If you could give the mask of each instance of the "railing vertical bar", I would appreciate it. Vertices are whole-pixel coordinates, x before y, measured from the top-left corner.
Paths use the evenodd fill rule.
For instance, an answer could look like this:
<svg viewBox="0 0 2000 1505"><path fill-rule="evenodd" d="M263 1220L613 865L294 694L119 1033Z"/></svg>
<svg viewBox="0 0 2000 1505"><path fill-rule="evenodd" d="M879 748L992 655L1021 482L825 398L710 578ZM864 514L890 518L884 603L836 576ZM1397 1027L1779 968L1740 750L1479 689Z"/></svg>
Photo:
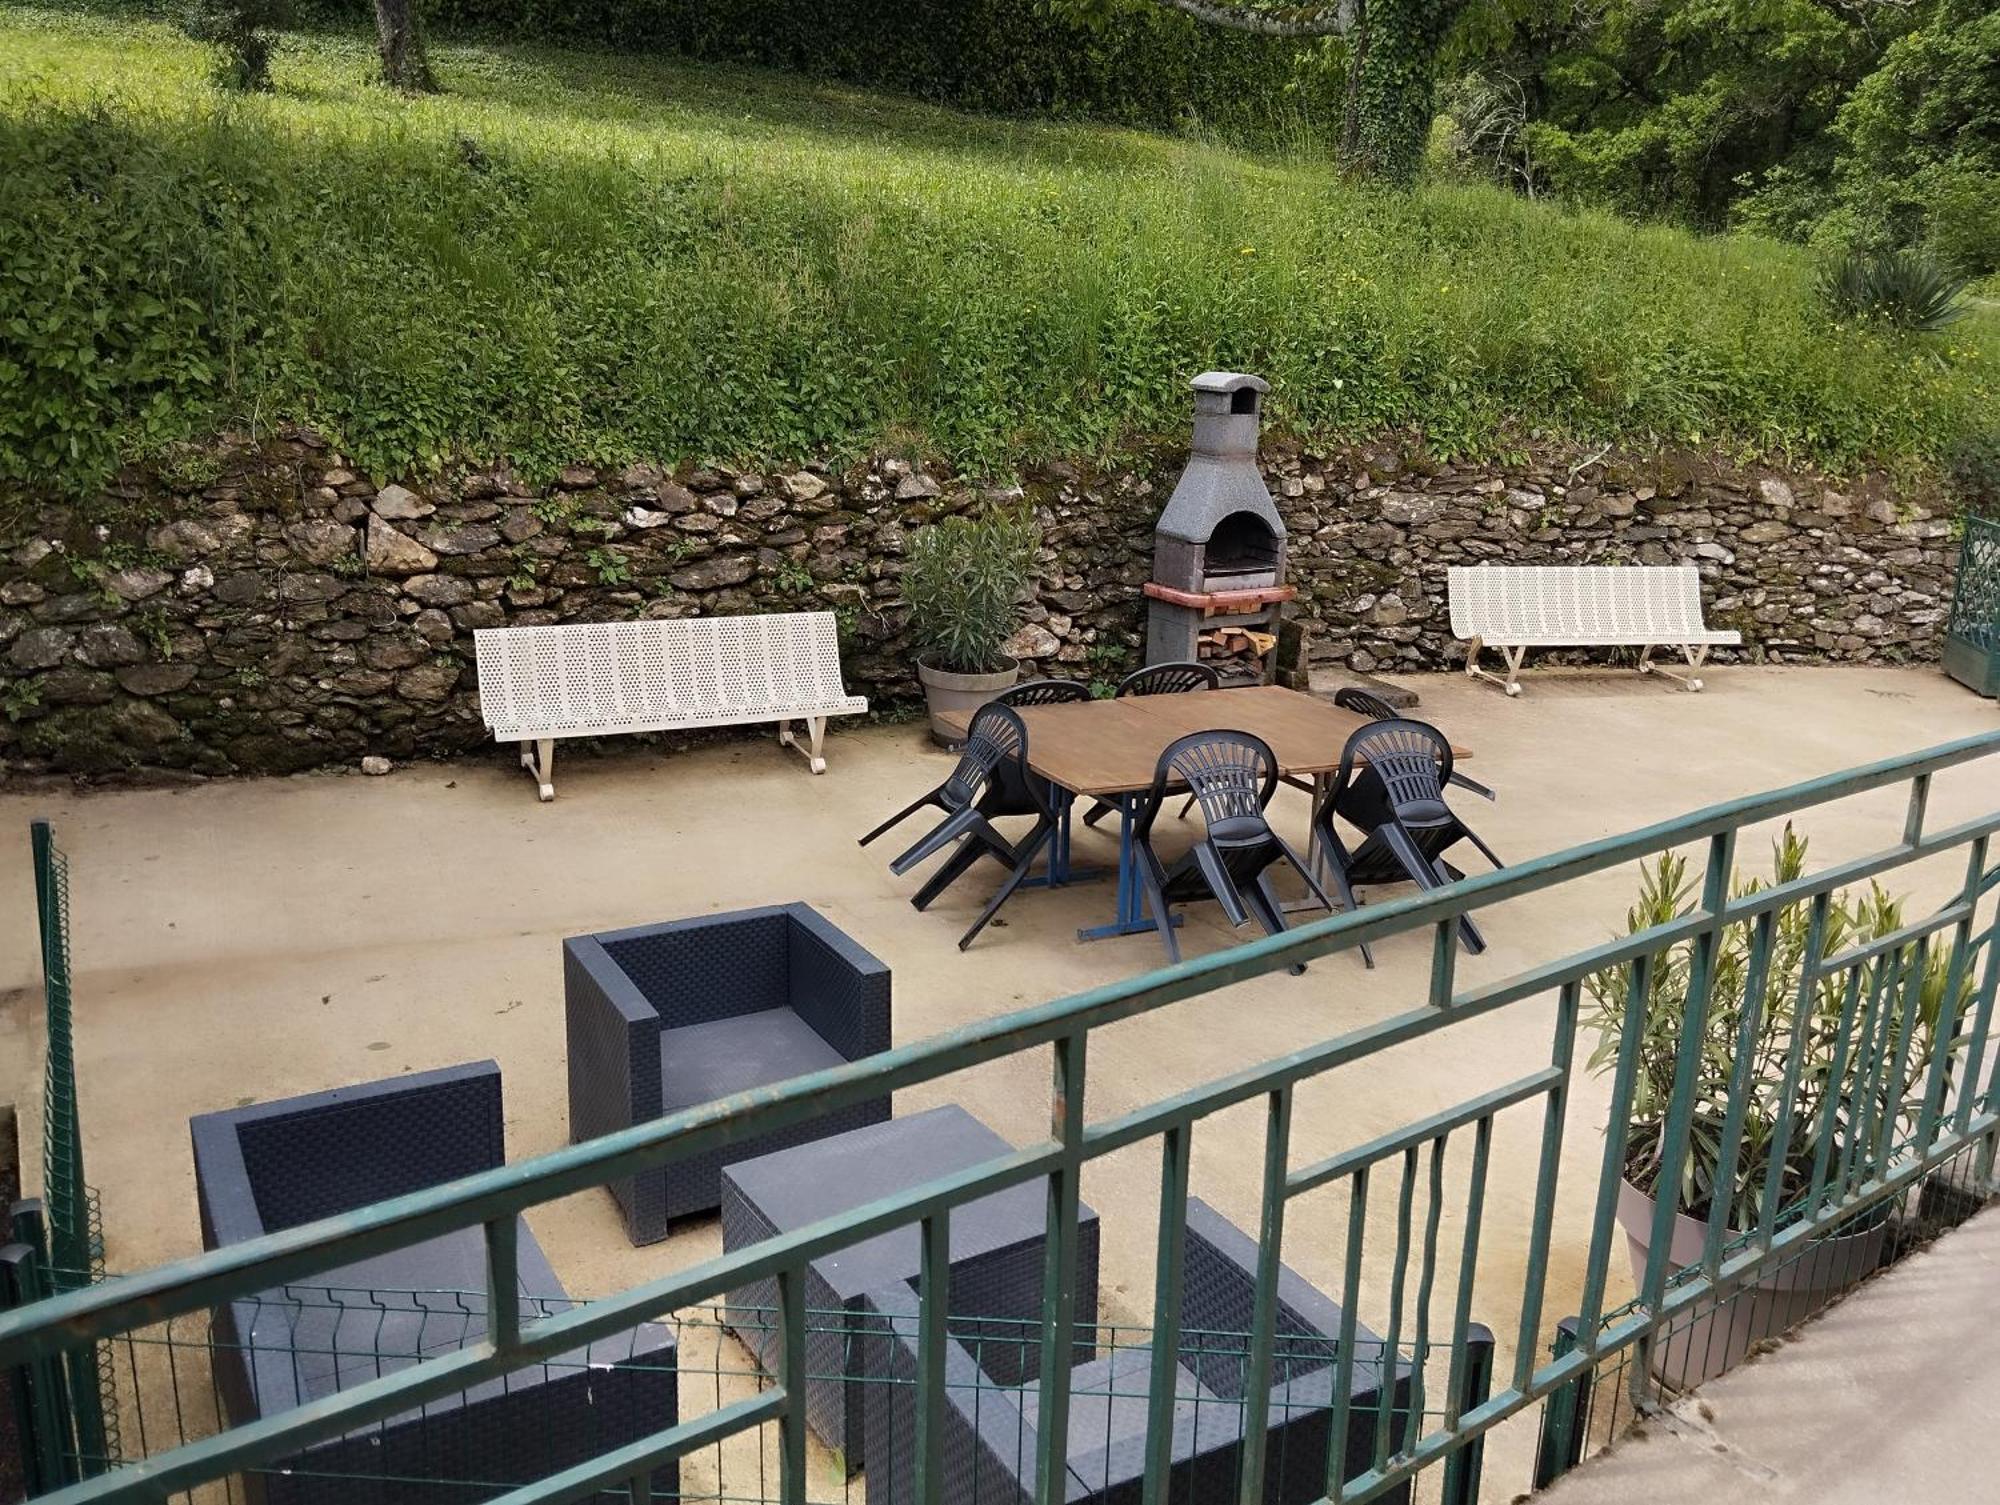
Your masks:
<svg viewBox="0 0 2000 1505"><path fill-rule="evenodd" d="M1062 1147L1063 1161L1048 1175L1047 1228L1042 1309L1044 1335L1038 1382L1036 1498L1040 1505L1063 1505L1068 1493L1067 1443L1071 1372L1074 1361L1075 1273L1088 1033L1081 1030L1054 1041L1050 1132Z"/></svg>
<svg viewBox="0 0 2000 1505"><path fill-rule="evenodd" d="M1932 774L1925 772L1917 774L1912 780L1903 834L1903 845L1913 848L1921 841L1932 779Z"/></svg>
<svg viewBox="0 0 2000 1505"><path fill-rule="evenodd" d="M1858 1049L1851 1078L1846 1128L1841 1145L1837 1169L1829 1185L1822 1206L1832 1206L1867 1168L1864 1147L1873 1129L1877 1070L1886 1054L1886 1029L1893 1017L1906 954L1900 949L1876 958L1867 1009L1857 1035Z"/></svg>
<svg viewBox="0 0 2000 1505"><path fill-rule="evenodd" d="M1449 1137L1448 1131L1430 1141L1426 1215L1421 1251L1413 1350L1412 1398L1405 1422L1401 1454L1415 1450L1428 1397L1425 1375L1430 1335L1429 1315L1435 1279L1438 1239L1444 1196L1444 1163Z"/></svg>
<svg viewBox="0 0 2000 1505"><path fill-rule="evenodd" d="M1888 1108L1883 1094L1888 1089L1900 1002L1908 997L1909 979L1924 955L1922 942L1896 951L1883 997L1867 1075L1863 1081L1863 1114L1850 1161L1851 1177L1843 1187L1843 1193L1867 1180L1873 1163L1873 1139Z"/></svg>
<svg viewBox="0 0 2000 1505"><path fill-rule="evenodd" d="M784 1392L784 1408L779 1419L779 1505L805 1505L807 1484L806 1467L807 1413L806 1407L807 1369L805 1350L806 1308L805 1268L793 1266L779 1270L776 1280L779 1333L778 1381Z"/></svg>
<svg viewBox="0 0 2000 1505"><path fill-rule="evenodd" d="M1717 1175L1711 1191L1711 1206L1701 1259L1706 1280L1717 1280L1726 1233L1731 1225L1744 1121L1752 1089L1750 1077L1755 1061L1755 1046L1761 1032L1770 955L1775 933L1776 911L1764 911L1754 922L1740 1010L1741 1018L1735 1042L1735 1054L1717 1157Z"/></svg>
<svg viewBox="0 0 2000 1505"><path fill-rule="evenodd" d="M942 1499L946 1356L950 1305L950 1209L943 1206L924 1218L920 1225L920 1267L915 1449L912 1478L921 1500Z"/></svg>
<svg viewBox="0 0 2000 1505"><path fill-rule="evenodd" d="M1961 1000L1974 949L1973 932L1988 843L1983 836L1971 842L1962 899L1967 911L1957 927L1939 1015L1933 1028L1932 1057L1919 1116L1916 1147L1920 1153L1928 1151L1935 1136L1946 1093L1946 1075L1961 1022Z"/></svg>
<svg viewBox="0 0 2000 1505"><path fill-rule="evenodd" d="M1414 1145L1404 1152L1398 1191L1396 1237L1391 1276L1390 1316L1383 1340L1384 1367L1378 1391L1373 1467L1378 1471L1385 1468L1389 1454L1391 1421L1396 1397L1395 1371L1400 1361L1401 1332L1411 1229L1411 1218L1419 1151Z"/></svg>
<svg viewBox="0 0 2000 1505"><path fill-rule="evenodd" d="M517 1218L510 1214L489 1219L484 1225L489 1338L497 1350L505 1352L518 1345L520 1333L521 1304L517 1267Z"/></svg>
<svg viewBox="0 0 2000 1505"><path fill-rule="evenodd" d="M1768 1250L1774 1237L1786 1170L1806 1047L1816 1031L1822 981L1818 972L1824 953L1832 895L1823 892L1812 899L1801 959L1800 980L1794 1003L1786 1063L1761 1200L1757 1238L1761 1247Z"/></svg>
<svg viewBox="0 0 2000 1505"><path fill-rule="evenodd" d="M1996 918L1987 946L1986 966L1974 1012L1974 1026L1968 1042L1965 1086L1960 1095L1955 1117L1956 1133L1967 1134L1975 1104L1979 1099L1978 1077L1982 1061L1986 1053L1991 1019L1996 999L2000 994L2000 918ZM1996 1059L1985 1096L1990 1104L2000 1093L2000 1059Z"/></svg>
<svg viewBox="0 0 2000 1505"><path fill-rule="evenodd" d="M1357 1317L1365 1241L1369 1167L1361 1166L1348 1178L1350 1194L1341 1306L1341 1323L1336 1355L1336 1370L1329 1444L1326 1497L1336 1505L1343 1499L1349 1450ZM1378 1354L1378 1385L1393 1385L1393 1357Z"/></svg>
<svg viewBox="0 0 2000 1505"><path fill-rule="evenodd" d="M1615 1069L1581 1306L1577 1321L1577 1345L1586 1352L1594 1353L1602 1311L1620 1179L1629 1135L1629 1119L1639 1046L1649 1008L1654 957L1636 957L1628 966L1626 1002Z"/></svg>
<svg viewBox="0 0 2000 1505"><path fill-rule="evenodd" d="M1876 1143L1871 1169L1877 1175L1887 1166L1895 1132L1908 1108L1907 1086L1910 1052L1919 1024L1925 980L1930 966L1929 937L1920 937L1914 945L1912 959L1904 984L1904 1000L1892 1063L1880 1090L1889 1096L1878 1096L1879 1104Z"/></svg>
<svg viewBox="0 0 2000 1505"><path fill-rule="evenodd" d="M1292 1089L1287 1086L1268 1094L1259 1243L1244 1389L1244 1402L1239 1489L1240 1505L1260 1505L1264 1498L1264 1478L1268 1440L1268 1414L1272 1377L1289 1151Z"/></svg>
<svg viewBox="0 0 2000 1505"><path fill-rule="evenodd" d="M1816 1141L1812 1175L1805 1201L1806 1215L1817 1212L1821 1191L1825 1187L1832 1154L1835 1106L1842 1094L1846 1080L1850 1038L1860 1001L1865 965L1857 965L1849 969L1834 1047L1834 1053L1822 1095L1824 1121L1817 1126L1807 1126Z"/></svg>
<svg viewBox="0 0 2000 1505"><path fill-rule="evenodd" d="M1449 1006L1454 990L1460 921L1454 917L1438 923L1435 928L1430 978L1430 1003L1433 1008L1442 1009Z"/></svg>
<svg viewBox="0 0 2000 1505"><path fill-rule="evenodd" d="M1449 1432L1458 1426L1461 1400L1466 1380L1467 1336L1472 1324L1471 1313L1494 1118L1490 1115L1476 1121L1473 1155L1469 1175L1465 1230L1462 1238L1456 1297L1453 1314L1451 1359L1444 1416L1444 1427Z"/></svg>
<svg viewBox="0 0 2000 1505"><path fill-rule="evenodd" d="M1550 1089L1545 1103L1540 1154L1528 1252L1524 1270L1524 1289L1520 1324L1517 1336L1513 1388L1524 1391L1532 1375L1547 1281L1547 1269L1577 1020L1580 1006L1581 983L1572 980L1559 990L1551 1050L1551 1065L1563 1074Z"/></svg>
<svg viewBox="0 0 2000 1505"><path fill-rule="evenodd" d="M1661 1139L1650 1242L1640 1297L1647 1310L1657 1312L1670 1269L1673 1221L1679 1212L1681 1175L1688 1151L1699 1077L1707 1061L1708 1016L1724 923L1721 918L1733 867L1734 829L1711 837L1702 900L1704 912L1716 920L1694 939L1684 1010L1680 1013L1673 1083Z"/></svg>
<svg viewBox="0 0 2000 1505"><path fill-rule="evenodd" d="M1173 1458L1174 1426L1178 1389L1181 1310L1183 1297L1186 1209L1191 1161L1192 1123L1171 1125L1163 1134L1154 1308L1143 1496L1143 1505L1167 1505Z"/></svg>

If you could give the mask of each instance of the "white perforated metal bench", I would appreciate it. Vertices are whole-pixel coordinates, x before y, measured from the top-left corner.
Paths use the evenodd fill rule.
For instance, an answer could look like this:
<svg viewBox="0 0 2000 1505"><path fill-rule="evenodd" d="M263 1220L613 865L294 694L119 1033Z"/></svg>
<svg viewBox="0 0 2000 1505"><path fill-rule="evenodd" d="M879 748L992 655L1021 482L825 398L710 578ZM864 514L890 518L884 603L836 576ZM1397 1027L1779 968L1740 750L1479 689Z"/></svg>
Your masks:
<svg viewBox="0 0 2000 1505"><path fill-rule="evenodd" d="M1703 683L1698 674L1712 646L1740 644L1738 631L1708 629L1703 620L1699 574L1694 566L1503 566L1451 567L1447 586L1453 635L1469 641L1466 674L1502 684L1510 697L1520 694L1518 674L1526 650L1532 647L1641 647L1640 673L1659 672L1699 692ZM1654 648L1677 648L1687 660L1685 675L1650 661ZM1499 649L1507 666L1504 678L1478 666L1482 647Z"/></svg>
<svg viewBox="0 0 2000 1505"><path fill-rule="evenodd" d="M810 745L804 751L815 774L824 772L823 739L827 716L865 712L867 700L847 695L841 678L835 617L825 612L613 622L478 630L475 635L482 718L498 741L533 744L521 750L521 765L536 779L542 801L552 800L554 743L558 738L776 722L780 744L796 747L790 721L805 721Z"/></svg>

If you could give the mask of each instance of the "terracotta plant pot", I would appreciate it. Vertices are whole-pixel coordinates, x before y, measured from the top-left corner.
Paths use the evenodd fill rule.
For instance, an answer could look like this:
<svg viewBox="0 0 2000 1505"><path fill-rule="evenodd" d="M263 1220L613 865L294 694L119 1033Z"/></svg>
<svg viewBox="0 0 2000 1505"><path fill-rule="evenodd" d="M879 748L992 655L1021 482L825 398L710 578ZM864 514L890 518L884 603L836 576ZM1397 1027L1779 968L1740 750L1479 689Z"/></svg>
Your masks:
<svg viewBox="0 0 2000 1505"><path fill-rule="evenodd" d="M924 687L933 738L942 745L953 746L961 739L944 731L939 719L942 713L955 712L968 715L1016 683L1019 675L1019 663L1012 660L1004 671L982 674L959 674L935 668L919 660L918 675Z"/></svg>
<svg viewBox="0 0 2000 1505"><path fill-rule="evenodd" d="M1650 1366L1655 1377L1677 1388L1687 1388L1713 1378L1739 1364L1756 1342L1783 1333L1873 1272L1880 1263L1888 1229L1886 1213L1860 1232L1811 1240L1781 1267L1713 1304L1702 1304L1691 1318L1684 1314L1655 1337ZM1622 1180L1616 1214L1625 1231L1635 1287L1643 1282L1653 1225L1656 1199ZM1700 1262L1706 1235L1706 1220L1676 1214L1669 1253L1674 1269Z"/></svg>

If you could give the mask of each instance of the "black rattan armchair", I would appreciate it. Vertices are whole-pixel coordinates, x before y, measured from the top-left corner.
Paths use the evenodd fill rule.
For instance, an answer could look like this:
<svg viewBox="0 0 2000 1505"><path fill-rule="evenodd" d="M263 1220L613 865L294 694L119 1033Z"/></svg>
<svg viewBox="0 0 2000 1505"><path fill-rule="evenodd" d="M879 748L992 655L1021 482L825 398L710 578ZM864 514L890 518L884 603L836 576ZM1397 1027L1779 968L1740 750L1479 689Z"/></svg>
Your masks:
<svg viewBox="0 0 2000 1505"><path fill-rule="evenodd" d="M1034 860L1057 828L1047 786L1027 769L1027 729L1014 709L990 702L974 713L958 764L945 782L860 839L864 846L915 811L931 805L946 812L946 818L891 863L891 870L899 876L948 846L957 845L954 852L911 900L920 912L984 856L1010 869L1007 878L959 942L964 950L1026 877ZM1010 843L991 823L993 819L1017 815L1033 815L1036 824L1021 838Z"/></svg>
<svg viewBox="0 0 2000 1505"><path fill-rule="evenodd" d="M1318 851L1344 904L1353 909L1356 888L1411 881L1426 889L1438 888L1464 875L1444 857L1457 842L1468 839L1496 868L1504 866L1492 849L1454 814L1444 800L1443 787L1452 772L1452 753L1448 738L1428 724L1399 718L1375 722L1352 733L1345 746L1339 770L1313 815ZM1483 936L1468 915L1459 920L1464 943L1474 953L1484 950ZM1351 850L1339 834L1335 816L1366 833L1360 846ZM1360 947L1366 965L1373 967L1372 953L1366 944Z"/></svg>
<svg viewBox="0 0 2000 1505"><path fill-rule="evenodd" d="M1308 867L1271 827L1264 813L1278 782L1278 762L1262 738L1242 731L1209 730L1178 738L1161 755L1150 791L1144 798L1133 826L1134 863L1171 962L1180 960L1170 906L1213 897L1235 927L1254 915L1269 935L1286 930L1282 905L1271 888L1269 868L1283 860L1300 872L1314 896L1331 911L1333 905ZM1153 826L1173 784L1184 786L1201 806L1206 826L1203 835L1169 868L1151 843Z"/></svg>
<svg viewBox="0 0 2000 1505"><path fill-rule="evenodd" d="M1405 719L1398 710L1380 697L1358 687L1346 686L1335 692L1333 699L1335 705L1378 721ZM1496 793L1489 787L1455 770L1447 777L1446 782L1492 801L1497 799Z"/></svg>

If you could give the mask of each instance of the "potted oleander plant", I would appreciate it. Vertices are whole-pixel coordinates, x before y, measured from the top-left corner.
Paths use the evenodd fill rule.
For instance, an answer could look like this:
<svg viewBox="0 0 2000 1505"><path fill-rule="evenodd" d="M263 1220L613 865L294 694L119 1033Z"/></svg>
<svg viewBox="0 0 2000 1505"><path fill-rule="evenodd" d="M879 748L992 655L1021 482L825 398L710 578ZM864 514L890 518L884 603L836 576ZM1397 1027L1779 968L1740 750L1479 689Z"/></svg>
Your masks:
<svg viewBox="0 0 2000 1505"><path fill-rule="evenodd" d="M1848 1145L1872 1142L1886 1120L1895 1136L1913 1129L1939 1048L1938 1023L1951 987L1949 946L1927 947L1912 1009L1902 1007L1908 976L1893 972L1883 995L1896 997L1865 1079L1858 1070L1862 1014L1846 1022L1850 971L1843 968L1818 979L1801 998L1811 906L1798 902L1778 910L1750 1046L1740 1149L1731 1167L1721 1163L1732 1076L1738 1069L1752 962L1751 925L1727 926L1716 952L1712 993L1696 1070L1688 1154L1673 1186L1664 1186L1664 1136L1686 1016L1693 947L1682 943L1652 957L1645 999L1633 999L1629 968L1616 967L1589 978L1586 1022L1597 1036L1589 1067L1603 1073L1615 1069L1629 1010L1643 1006L1617 1214L1626 1235L1635 1286L1643 1281L1659 1197L1675 1199L1670 1270L1699 1262L1716 1201L1726 1203L1729 1239L1759 1225L1768 1172L1778 1163L1778 1226L1803 1216L1822 1144L1836 1167ZM1877 1268L1887 1239L1886 1204L1811 1243L1747 1290L1674 1325L1652 1347L1653 1370L1675 1385L1692 1385L1731 1368L1756 1341L1783 1331ZM1821 952L1826 958L1894 933L1905 925L1904 902L1871 883L1865 894L1835 893L1829 901ZM1696 910L1699 884L1681 853L1667 853L1643 867L1640 897L1627 913L1625 935L1667 924ZM1740 898L1804 875L1807 842L1788 826L1774 843L1771 878L1734 876L1731 892ZM1805 1032L1791 1112L1783 1112L1789 1058L1800 1028ZM1909 952L1897 949L1862 973L1862 1004L1876 983L1875 965L1902 967ZM1961 1018L1975 984L1965 974L1951 1018Z"/></svg>
<svg viewBox="0 0 2000 1505"><path fill-rule="evenodd" d="M918 674L925 691L934 736L947 738L938 717L949 710L968 714L1016 682L1020 664L1005 652L1005 643L1018 630L1040 538L1031 516L1026 510L995 507L976 515L947 517L912 534L901 584L918 653Z"/></svg>

